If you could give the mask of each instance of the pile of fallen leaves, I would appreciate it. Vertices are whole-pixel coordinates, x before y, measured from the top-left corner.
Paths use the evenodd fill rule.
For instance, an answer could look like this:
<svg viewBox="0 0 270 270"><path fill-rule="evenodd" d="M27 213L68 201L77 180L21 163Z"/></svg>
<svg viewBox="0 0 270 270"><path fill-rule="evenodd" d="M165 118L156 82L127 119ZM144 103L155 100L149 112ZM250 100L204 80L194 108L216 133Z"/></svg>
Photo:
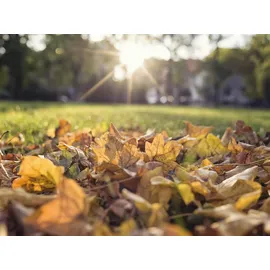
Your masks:
<svg viewBox="0 0 270 270"><path fill-rule="evenodd" d="M144 134L139 131L121 131L111 124L109 131L96 137L90 132L79 131L73 132L69 122L61 119L56 129L49 130L42 145L25 145L22 133L8 141L3 134L0 144L0 235L87 235L100 236L129 235L138 236L151 235L155 236L224 235L270 235L270 160L269 133L261 137L242 121L237 121L235 128L228 128L220 139L212 133L213 127L196 126L185 121L186 129L176 138L172 138L164 131L156 134L154 130L149 130Z"/></svg>

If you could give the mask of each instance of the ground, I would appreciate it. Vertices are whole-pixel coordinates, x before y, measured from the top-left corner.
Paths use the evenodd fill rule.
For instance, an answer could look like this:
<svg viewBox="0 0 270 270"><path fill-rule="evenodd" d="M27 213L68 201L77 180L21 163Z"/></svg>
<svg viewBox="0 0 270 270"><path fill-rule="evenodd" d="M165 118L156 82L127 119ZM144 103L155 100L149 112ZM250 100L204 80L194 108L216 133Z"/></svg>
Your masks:
<svg viewBox="0 0 270 270"><path fill-rule="evenodd" d="M54 103L0 103L0 235L93 235L98 236L151 235L180 236L203 235L270 235L270 138L269 113L265 110L181 107L172 106L67 104ZM148 129L156 129L156 132L145 133ZM94 136L86 132L85 128L90 129Z"/></svg>
<svg viewBox="0 0 270 270"><path fill-rule="evenodd" d="M177 136L184 125L183 121L186 120L198 125L211 125L215 126L214 133L218 135L223 133L227 126L231 126L239 119L244 120L247 124L252 126L257 132L264 132L270 129L270 114L268 110L243 109L227 108L205 108L166 106L135 105L131 106L123 105L72 104L48 103L34 102L30 103L22 102L18 103L4 102L0 102L0 134L8 130L12 136L20 132L24 135L27 142L32 143L40 143L43 139L44 134L50 127L54 128L58 123L59 119L63 118L69 121L72 125L73 130L79 129L84 127L103 131L107 130L111 121L117 128L130 128L135 129L140 128L143 132L150 128L155 128L157 132L166 130L170 136Z"/></svg>

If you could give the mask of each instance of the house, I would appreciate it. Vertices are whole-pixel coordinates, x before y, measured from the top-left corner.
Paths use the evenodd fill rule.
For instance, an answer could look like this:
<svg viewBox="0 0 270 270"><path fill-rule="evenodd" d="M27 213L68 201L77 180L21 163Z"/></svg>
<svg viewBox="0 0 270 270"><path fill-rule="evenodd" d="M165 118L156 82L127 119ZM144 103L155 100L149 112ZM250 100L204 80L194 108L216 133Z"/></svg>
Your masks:
<svg viewBox="0 0 270 270"><path fill-rule="evenodd" d="M222 85L219 92L219 99L221 104L242 105L246 105L250 103L250 99L247 97L246 92L246 85L243 77L239 75L232 75L225 80Z"/></svg>
<svg viewBox="0 0 270 270"><path fill-rule="evenodd" d="M169 95L164 90L165 82L161 84L159 88L155 87L150 89L147 92L146 97L147 103L165 103L201 105L207 105L214 104L216 91L214 85L214 77L212 73L201 65L202 61L189 59L185 61L185 70L181 72L184 78L182 83L178 85L173 85ZM250 103L250 101L246 94L246 86L244 78L240 75L232 75L223 82L218 92L219 96L219 103L230 105L246 105ZM163 80L166 81L166 76L163 75ZM166 74L166 70L165 72L162 74Z"/></svg>

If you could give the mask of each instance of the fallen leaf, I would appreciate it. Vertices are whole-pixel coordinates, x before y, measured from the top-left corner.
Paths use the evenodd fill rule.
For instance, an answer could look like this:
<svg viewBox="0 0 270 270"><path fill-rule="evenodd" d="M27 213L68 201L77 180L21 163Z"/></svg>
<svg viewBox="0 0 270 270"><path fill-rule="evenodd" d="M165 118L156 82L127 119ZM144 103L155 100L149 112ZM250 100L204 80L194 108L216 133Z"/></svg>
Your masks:
<svg viewBox="0 0 270 270"><path fill-rule="evenodd" d="M180 194L186 205L187 205L194 201L195 199L195 197L190 186L191 185L185 184L179 184L178 183L177 188Z"/></svg>
<svg viewBox="0 0 270 270"><path fill-rule="evenodd" d="M18 173L21 177L14 180L12 184L13 189L22 187L31 192L40 192L46 190L51 190L55 188L59 184L62 179L64 171L64 168L59 166L55 166L50 160L33 156L25 156L21 164L20 169Z"/></svg>
<svg viewBox="0 0 270 270"><path fill-rule="evenodd" d="M246 190L253 191L255 189L250 184L258 174L258 167L256 166L251 167L253 168L249 168L240 173L233 176L225 180L221 183L217 185L216 184L216 189L218 193L219 193L225 197L231 197L237 195L240 193L246 192ZM246 183L248 184L246 185L245 185L244 181L251 181ZM247 190L242 189L245 187L246 189Z"/></svg>
<svg viewBox="0 0 270 270"><path fill-rule="evenodd" d="M175 141L169 141L165 143L164 138L162 134L157 134L152 143L146 142L145 147L145 151L150 160L154 160L160 162L164 164L164 170L166 171L174 169L177 166L176 159L182 148L180 144Z"/></svg>
<svg viewBox="0 0 270 270"><path fill-rule="evenodd" d="M138 195L135 194L131 192L126 189L123 189L122 192L123 196L128 200L134 203L136 207L140 212L145 213L150 212L152 208L151 204L146 200Z"/></svg>
<svg viewBox="0 0 270 270"><path fill-rule="evenodd" d="M70 132L71 128L71 124L66 120L62 119L59 121L59 125L55 130L55 135L56 137L60 137L64 135L69 132Z"/></svg>
<svg viewBox="0 0 270 270"><path fill-rule="evenodd" d="M55 235L61 235L70 234L70 226L75 220L81 216L83 216L86 210L86 198L85 194L82 189L74 180L70 179L63 179L57 187L58 194L57 198L43 205L30 216L25 219L25 223L33 226L42 231L48 232Z"/></svg>
<svg viewBox="0 0 270 270"><path fill-rule="evenodd" d="M253 192L248 193L243 195L239 198L235 204L235 206L238 210L242 210L247 208L248 207L252 204L256 202L257 202L261 195L262 190L260 184L256 183L252 183L257 185L257 190L256 190Z"/></svg>
<svg viewBox="0 0 270 270"><path fill-rule="evenodd" d="M164 236L192 236L192 233L186 229L178 225L166 223L163 227L164 232Z"/></svg>
<svg viewBox="0 0 270 270"><path fill-rule="evenodd" d="M199 139L204 138L212 129L213 131L213 127L197 126L193 125L189 122L188 121L184 121L184 122L186 126L186 133L191 137Z"/></svg>
<svg viewBox="0 0 270 270"><path fill-rule="evenodd" d="M221 154L223 155L227 153L228 151L222 144L220 139L211 133L209 134L201 140L200 140L198 144L195 145L192 149L200 158L204 158L212 156Z"/></svg>
<svg viewBox="0 0 270 270"><path fill-rule="evenodd" d="M130 219L126 221L125 221L120 225L119 229L120 233L119 231L120 236L127 236L131 235L133 231L135 231L137 227L136 223L134 219Z"/></svg>

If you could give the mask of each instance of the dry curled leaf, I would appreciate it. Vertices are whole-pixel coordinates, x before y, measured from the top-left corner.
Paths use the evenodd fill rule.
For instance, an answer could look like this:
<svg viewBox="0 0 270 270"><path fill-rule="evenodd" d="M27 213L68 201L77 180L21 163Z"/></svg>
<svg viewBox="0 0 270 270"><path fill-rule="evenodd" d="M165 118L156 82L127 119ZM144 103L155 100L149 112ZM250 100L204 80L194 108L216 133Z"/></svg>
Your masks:
<svg viewBox="0 0 270 270"><path fill-rule="evenodd" d="M66 133L70 132L71 128L71 124L66 120L62 119L59 121L59 125L55 130L55 136L58 137L64 136Z"/></svg>
<svg viewBox="0 0 270 270"><path fill-rule="evenodd" d="M25 156L21 164L20 169L18 173L21 177L14 180L12 184L13 189L22 187L26 189L27 191L32 192L40 192L46 190L51 190L55 188L59 184L62 179L64 171L64 168L60 166L55 166L50 160L43 158L32 156Z"/></svg>

